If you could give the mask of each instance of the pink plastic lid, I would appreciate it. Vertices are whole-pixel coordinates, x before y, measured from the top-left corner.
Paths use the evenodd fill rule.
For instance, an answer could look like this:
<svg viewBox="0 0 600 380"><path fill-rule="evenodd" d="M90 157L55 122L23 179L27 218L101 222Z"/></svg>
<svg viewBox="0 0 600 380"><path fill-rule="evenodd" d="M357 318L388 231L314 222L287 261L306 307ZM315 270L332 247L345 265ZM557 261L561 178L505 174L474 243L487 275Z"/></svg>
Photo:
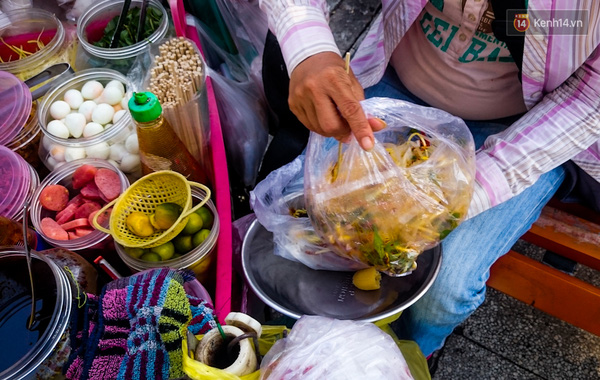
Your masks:
<svg viewBox="0 0 600 380"><path fill-rule="evenodd" d="M19 211L28 195L31 184L31 175L27 162L16 153L4 146L0 146L0 216L11 218Z"/></svg>
<svg viewBox="0 0 600 380"><path fill-rule="evenodd" d="M32 95L27 85L12 74L4 71L0 71L0 145L5 145L14 139L24 126L30 114L32 106Z"/></svg>

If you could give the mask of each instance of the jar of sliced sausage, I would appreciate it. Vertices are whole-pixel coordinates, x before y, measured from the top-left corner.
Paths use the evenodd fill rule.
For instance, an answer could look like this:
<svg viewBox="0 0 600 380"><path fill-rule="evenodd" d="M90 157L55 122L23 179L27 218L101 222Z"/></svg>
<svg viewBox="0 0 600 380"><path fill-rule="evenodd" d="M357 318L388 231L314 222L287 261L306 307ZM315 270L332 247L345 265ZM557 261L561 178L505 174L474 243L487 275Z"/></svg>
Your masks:
<svg viewBox="0 0 600 380"><path fill-rule="evenodd" d="M30 211L30 215L32 223L43 239L53 246L75 251L90 248L102 248L106 242L110 240L108 235L94 228L91 221L95 214L106 204L115 199L130 186L126 175L106 160L98 159L81 159L66 163L50 173L39 186L33 196ZM110 209L98 218L100 224L107 228L110 214Z"/></svg>

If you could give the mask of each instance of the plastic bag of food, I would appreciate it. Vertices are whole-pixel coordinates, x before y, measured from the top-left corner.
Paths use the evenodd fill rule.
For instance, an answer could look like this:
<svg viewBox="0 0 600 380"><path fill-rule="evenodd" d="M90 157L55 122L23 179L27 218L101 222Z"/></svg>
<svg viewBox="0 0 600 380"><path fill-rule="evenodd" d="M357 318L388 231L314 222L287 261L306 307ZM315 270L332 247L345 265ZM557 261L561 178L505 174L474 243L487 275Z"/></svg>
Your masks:
<svg viewBox="0 0 600 380"><path fill-rule="evenodd" d="M316 316L304 316L296 322L287 338L277 341L262 360L260 380L276 379L329 380L398 379L413 379L407 363L394 339L372 323L346 320L339 320Z"/></svg>
<svg viewBox="0 0 600 380"><path fill-rule="evenodd" d="M472 135L462 120L438 109L420 106L399 100L384 98L372 98L361 102L367 116L380 118L387 123L387 128L375 134L375 147L369 152L362 150L354 138L347 144L340 144L334 139L311 133L306 154L305 173L305 201L308 214L316 232L337 254L370 265L390 275L400 275L415 268L415 260L420 253L436 245L464 220L471 200L475 170L475 155Z"/></svg>
<svg viewBox="0 0 600 380"><path fill-rule="evenodd" d="M290 163L270 173L264 180L260 182L250 194L250 203L259 222L269 231L273 233L274 254L290 260L299 262L315 270L330 270L341 271L358 270L366 267L366 265L335 254L321 239L315 232L304 206L304 158L303 154Z"/></svg>

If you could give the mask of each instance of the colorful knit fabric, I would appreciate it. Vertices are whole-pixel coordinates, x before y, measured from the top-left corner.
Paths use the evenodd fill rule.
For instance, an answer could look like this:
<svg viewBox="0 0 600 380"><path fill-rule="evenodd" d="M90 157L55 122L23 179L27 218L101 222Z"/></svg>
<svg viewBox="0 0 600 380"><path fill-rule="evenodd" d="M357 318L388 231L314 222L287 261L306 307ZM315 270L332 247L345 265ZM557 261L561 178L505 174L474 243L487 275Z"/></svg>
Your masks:
<svg viewBox="0 0 600 380"><path fill-rule="evenodd" d="M183 376L181 343L188 327L194 334L206 332L215 327L212 310L205 301L186 294L184 286L186 281L196 280L192 272L163 268L148 271L109 283L103 290L95 313L89 313L87 325L87 330L82 326L87 323L80 323L82 329L91 333L78 335L77 341L81 344L66 373L67 379L169 379Z"/></svg>
<svg viewBox="0 0 600 380"><path fill-rule="evenodd" d="M193 316L188 326L189 331L195 335L204 334L217 327L213 312L212 305L205 300L189 295L187 297L190 304L190 309Z"/></svg>
<svg viewBox="0 0 600 380"><path fill-rule="evenodd" d="M71 322L71 344L72 350L66 366L64 368L64 374L67 379L80 379L83 371L85 350L89 338L96 326L97 315L98 311L98 296L88 293L86 302L82 310L76 309Z"/></svg>
<svg viewBox="0 0 600 380"><path fill-rule="evenodd" d="M96 351L90 350L94 355L89 355L86 359L86 369L89 362L89 369L87 375L84 371L84 378L94 380L109 379L113 379L117 377L121 363L126 354L127 340L130 330L130 325L126 305L129 279L119 279L108 284L101 299L100 307L99 326L92 342L93 346L90 348L96 348Z"/></svg>
<svg viewBox="0 0 600 380"><path fill-rule="evenodd" d="M170 358L159 331L159 321L167 300L167 295L173 296L173 288L178 286L182 288L181 277L177 272L165 269L148 272L141 275L130 284L127 300L129 319L131 323L131 329L127 344L127 354L120 367L119 379L146 379L150 378L163 379L168 379L170 374ZM185 315L185 310L190 307L184 303L180 305L180 310L176 311Z"/></svg>

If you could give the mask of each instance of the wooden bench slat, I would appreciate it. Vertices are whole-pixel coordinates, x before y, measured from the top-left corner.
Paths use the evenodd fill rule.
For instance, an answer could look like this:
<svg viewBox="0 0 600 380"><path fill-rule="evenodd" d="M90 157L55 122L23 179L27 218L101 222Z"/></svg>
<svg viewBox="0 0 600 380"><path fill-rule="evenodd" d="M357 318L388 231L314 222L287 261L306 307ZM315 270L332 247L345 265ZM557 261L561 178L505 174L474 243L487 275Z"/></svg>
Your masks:
<svg viewBox="0 0 600 380"><path fill-rule="evenodd" d="M543 211L542 214L532 227L522 238L531 243L564 256L582 264L600 271L600 225L596 224L569 214L563 211L546 206Z"/></svg>
<svg viewBox="0 0 600 380"><path fill-rule="evenodd" d="M491 274L488 285L498 290L578 327L600 336L600 289L539 262L510 250L506 255L502 256L491 268Z"/></svg>

